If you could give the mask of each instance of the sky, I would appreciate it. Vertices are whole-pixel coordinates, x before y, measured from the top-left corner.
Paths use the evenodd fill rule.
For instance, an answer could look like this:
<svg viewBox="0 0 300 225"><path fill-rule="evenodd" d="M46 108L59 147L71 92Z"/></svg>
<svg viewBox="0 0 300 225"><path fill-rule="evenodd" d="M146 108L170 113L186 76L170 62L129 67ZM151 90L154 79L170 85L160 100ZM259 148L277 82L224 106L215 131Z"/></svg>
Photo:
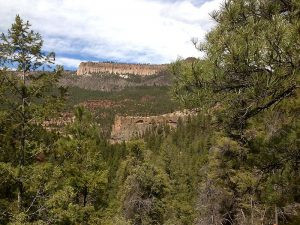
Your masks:
<svg viewBox="0 0 300 225"><path fill-rule="evenodd" d="M0 32L7 32L18 13L22 19L30 22L33 30L40 33L44 41L43 50L48 52L52 51L56 53L56 63L62 65L67 69L76 69L81 61L110 61L132 63L145 63L158 64L169 63L179 58L193 57L201 57L201 53L191 43L192 38L204 39L207 32L212 29L215 24L209 15L213 10L218 10L223 0L0 0Z"/></svg>

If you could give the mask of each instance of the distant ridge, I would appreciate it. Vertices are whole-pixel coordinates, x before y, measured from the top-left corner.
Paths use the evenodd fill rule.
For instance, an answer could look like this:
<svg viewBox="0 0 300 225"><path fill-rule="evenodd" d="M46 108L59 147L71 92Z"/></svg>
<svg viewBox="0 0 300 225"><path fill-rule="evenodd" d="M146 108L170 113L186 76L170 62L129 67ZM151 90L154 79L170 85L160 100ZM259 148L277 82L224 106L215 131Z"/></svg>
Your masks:
<svg viewBox="0 0 300 225"><path fill-rule="evenodd" d="M159 73L165 69L167 68L167 64L158 65L156 64L135 64L125 63L103 62L81 62L77 71L77 75L96 74L106 73L111 74L128 74L144 76L154 75Z"/></svg>

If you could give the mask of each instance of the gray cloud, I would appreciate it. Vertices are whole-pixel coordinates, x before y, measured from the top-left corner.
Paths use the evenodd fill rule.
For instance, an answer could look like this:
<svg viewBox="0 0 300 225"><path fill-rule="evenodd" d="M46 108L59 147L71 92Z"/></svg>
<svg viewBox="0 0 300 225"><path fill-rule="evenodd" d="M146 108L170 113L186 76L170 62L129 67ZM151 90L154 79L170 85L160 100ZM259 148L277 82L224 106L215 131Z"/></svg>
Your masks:
<svg viewBox="0 0 300 225"><path fill-rule="evenodd" d="M164 1L152 0L84 0L14 0L0 0L0 12L1 18L0 31L6 31L13 21L16 14L20 14L22 18L30 21L33 25L33 29L41 33L45 41L45 50L54 51L58 54L58 62L62 62L71 67L76 67L80 60L91 59L112 59L118 61L161 63L166 63L176 59L177 57L200 56L199 52L189 43L192 37L203 39L205 34L214 24L208 13L218 8L223 0L215 0L203 2L202 0L194 1L189 0L179 1L168 0Z"/></svg>

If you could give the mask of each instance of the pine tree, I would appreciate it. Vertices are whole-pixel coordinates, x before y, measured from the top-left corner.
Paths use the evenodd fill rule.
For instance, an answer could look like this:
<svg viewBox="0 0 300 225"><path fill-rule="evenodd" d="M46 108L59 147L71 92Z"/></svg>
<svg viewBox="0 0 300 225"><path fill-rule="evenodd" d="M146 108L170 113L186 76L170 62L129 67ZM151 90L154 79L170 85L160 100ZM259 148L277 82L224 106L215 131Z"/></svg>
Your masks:
<svg viewBox="0 0 300 225"><path fill-rule="evenodd" d="M59 169L61 176L54 179L60 179L60 183L47 202L49 205L49 217L53 219L56 223L79 224L99 224L100 212L107 204L105 201L106 197L105 193L107 186L107 179L108 175L107 166L103 159L102 141L98 127L93 121L91 115L81 107L75 109L75 121L65 128L64 135L56 142L55 157L55 163Z"/></svg>
<svg viewBox="0 0 300 225"><path fill-rule="evenodd" d="M48 72L39 72L35 70L54 63L54 52L46 55L42 52L43 41L40 35L31 30L29 22L25 22L17 15L14 22L9 30L7 34L1 33L0 52L0 61L3 67L0 72L0 97L1 105L0 122L1 126L0 133L0 142L1 156L0 154L1 179L6 180L4 186L0 186L1 192L5 194L0 196L3 203L1 211L0 220L7 221L13 220L16 223L22 223L31 217L34 217L41 208L37 205L39 200L43 198L43 183L36 185L38 189L34 190L31 178L36 173L43 173L42 171L48 169L37 163L39 155L46 155L51 149L52 137L43 126L43 122L51 117L58 111L62 104L63 100L63 89L61 89L61 95L56 95L53 91L62 69L60 67L52 73Z"/></svg>
<svg viewBox="0 0 300 225"><path fill-rule="evenodd" d="M198 107L209 104L214 105L221 101L224 115L222 119L227 121L229 130L232 135L240 135L239 131L245 127L248 120L263 111L271 108L281 101L294 95L298 87L299 77L300 50L299 33L300 20L299 15L299 1L284 1L278 0L274 1L238 0L230 0L225 2L220 10L212 13L213 18L217 24L216 28L207 34L207 40L203 43L194 42L197 48L206 54L204 59L186 63L181 61L173 66L173 70L176 75L174 92L177 97Z"/></svg>
<svg viewBox="0 0 300 225"><path fill-rule="evenodd" d="M165 219L164 215L166 208L166 197L170 190L170 185L169 180L165 172L160 168L152 163L151 162L152 153L145 148L145 143L141 141L132 141L127 144L129 153L125 160L120 164L116 179L117 191L116 199L114 199L114 209L116 210L113 216L116 214L121 216L126 222L126 220L132 224L163 224Z"/></svg>
<svg viewBox="0 0 300 225"><path fill-rule="evenodd" d="M294 219L286 210L287 206L291 207L299 201L298 185L299 165L299 149L297 139L299 132L299 122L297 118L297 113L299 109L300 45L299 33L300 27L299 1L266 0L262 1L250 0L227 0L219 11L213 12L212 16L216 23L216 27L208 33L204 43L193 42L197 48L205 53L204 58L191 62L179 61L172 66L175 77L174 95L187 106L203 109L213 116L218 127L215 131L213 145L209 152L209 161L204 168L207 174L206 181L201 183L200 205L212 212L218 212L211 214L203 210L199 217L199 224L207 224L214 216L214 222L226 224L260 224L278 220L283 223ZM214 201L215 195L205 198L204 193L214 193L221 195L226 203ZM208 220L201 221L207 216ZM276 211L277 218L273 217Z"/></svg>

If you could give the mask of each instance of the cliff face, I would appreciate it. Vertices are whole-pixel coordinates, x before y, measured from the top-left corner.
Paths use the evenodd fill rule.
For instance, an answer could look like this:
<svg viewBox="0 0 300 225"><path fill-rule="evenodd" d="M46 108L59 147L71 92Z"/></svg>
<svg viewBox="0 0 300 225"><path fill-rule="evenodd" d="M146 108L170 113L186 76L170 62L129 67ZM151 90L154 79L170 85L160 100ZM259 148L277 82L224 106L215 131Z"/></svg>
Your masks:
<svg viewBox="0 0 300 225"><path fill-rule="evenodd" d="M130 74L144 76L152 75L157 74L166 68L166 65L160 65L138 64L128 64L110 63L82 62L82 64L81 62L77 71L77 75L93 74L98 73L120 74Z"/></svg>
<svg viewBox="0 0 300 225"><path fill-rule="evenodd" d="M154 129L160 125L167 125L171 128L176 128L178 124L180 118L183 122L190 116L195 115L195 112L184 110L186 111L177 111L173 113L170 113L157 116L140 117L138 116L116 116L114 123L112 127L111 138L111 143L116 143L130 140L137 137L142 136L147 130Z"/></svg>

